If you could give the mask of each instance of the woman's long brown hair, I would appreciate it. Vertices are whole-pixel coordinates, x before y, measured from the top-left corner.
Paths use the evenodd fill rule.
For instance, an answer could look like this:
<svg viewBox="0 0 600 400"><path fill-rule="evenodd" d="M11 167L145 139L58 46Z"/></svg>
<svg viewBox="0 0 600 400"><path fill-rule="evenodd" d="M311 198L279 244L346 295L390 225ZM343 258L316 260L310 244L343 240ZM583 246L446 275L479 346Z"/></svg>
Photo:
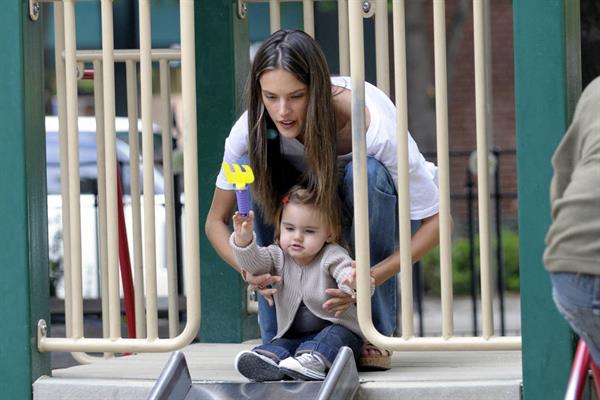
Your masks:
<svg viewBox="0 0 600 400"><path fill-rule="evenodd" d="M290 177L283 174L279 135L268 131L275 130L275 125L269 116L262 101L262 90L259 80L264 72L281 68L291 73L308 88L308 108L303 129L306 169L300 179L303 185L315 195L315 203L318 208L327 212L334 212L339 206L335 200L337 189L336 138L336 128L332 97L330 75L325 57L318 44L305 32L298 30L281 30L272 34L262 45L256 53L250 73L248 89L249 158L255 177L255 182L252 186L253 198L260 206L266 223L275 223L275 214L282 198L289 187L298 182L289 182Z"/></svg>

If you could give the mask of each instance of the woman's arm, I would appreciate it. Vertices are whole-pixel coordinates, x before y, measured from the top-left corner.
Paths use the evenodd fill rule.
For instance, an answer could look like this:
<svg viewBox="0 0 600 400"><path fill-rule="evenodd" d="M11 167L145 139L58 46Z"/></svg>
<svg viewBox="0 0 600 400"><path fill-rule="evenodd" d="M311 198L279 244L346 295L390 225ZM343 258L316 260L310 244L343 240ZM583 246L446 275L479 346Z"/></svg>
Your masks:
<svg viewBox="0 0 600 400"><path fill-rule="evenodd" d="M439 243L439 214L435 214L422 220L422 224L411 238L411 258L413 264L421 259L427 252ZM400 269L400 256L399 251L397 251L374 266L371 273L375 281L375 285L378 286L394 275L399 273Z"/></svg>
<svg viewBox="0 0 600 400"><path fill-rule="evenodd" d="M422 220L422 225L412 237L411 242L411 255L413 263L420 259L432 248L438 244L439 240L439 215L435 214ZM378 286L394 275L399 273L400 269L400 256L399 251L397 251L371 268L371 277L373 286ZM327 289L326 292L330 298L322 305L324 309L337 315L346 310L355 300L350 296L339 289Z"/></svg>

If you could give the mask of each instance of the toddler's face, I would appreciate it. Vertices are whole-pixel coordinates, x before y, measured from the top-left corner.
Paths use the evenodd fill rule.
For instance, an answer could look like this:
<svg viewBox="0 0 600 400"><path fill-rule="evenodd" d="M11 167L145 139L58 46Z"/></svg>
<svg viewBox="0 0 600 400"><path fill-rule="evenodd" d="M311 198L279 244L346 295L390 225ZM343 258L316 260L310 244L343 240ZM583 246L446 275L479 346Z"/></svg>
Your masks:
<svg viewBox="0 0 600 400"><path fill-rule="evenodd" d="M311 206L289 203L284 208L281 221L279 243L281 248L299 264L303 265L310 264L322 248L331 238L331 231L324 221L320 212Z"/></svg>

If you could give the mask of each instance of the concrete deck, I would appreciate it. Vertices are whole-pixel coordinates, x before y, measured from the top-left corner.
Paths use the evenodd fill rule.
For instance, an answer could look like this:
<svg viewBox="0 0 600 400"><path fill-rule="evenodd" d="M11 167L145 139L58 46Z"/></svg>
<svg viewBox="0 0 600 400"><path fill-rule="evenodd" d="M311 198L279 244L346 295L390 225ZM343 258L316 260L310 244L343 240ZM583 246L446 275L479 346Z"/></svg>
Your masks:
<svg viewBox="0 0 600 400"><path fill-rule="evenodd" d="M496 351L480 352L394 352L391 371L359 373L361 386L357 399L459 399L520 400L521 366L521 353L517 351L505 352ZM141 354L105 360L92 364L53 370L53 377L42 377L34 383L34 400L59 399L63 400L78 399L146 399L170 354ZM234 357L239 351L251 348L254 344L210 344L201 343L190 345L183 350L194 383L247 383L246 379L237 373L233 366Z"/></svg>

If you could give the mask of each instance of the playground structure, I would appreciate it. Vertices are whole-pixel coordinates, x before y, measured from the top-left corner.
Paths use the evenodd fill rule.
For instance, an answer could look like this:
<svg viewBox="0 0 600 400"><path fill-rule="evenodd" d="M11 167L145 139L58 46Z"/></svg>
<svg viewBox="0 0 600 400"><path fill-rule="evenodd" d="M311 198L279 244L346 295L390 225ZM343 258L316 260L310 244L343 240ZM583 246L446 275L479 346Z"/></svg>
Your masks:
<svg viewBox="0 0 600 400"><path fill-rule="evenodd" d="M522 254L523 258L522 265L534 266L539 265L539 261L531 261L535 256L535 250L539 251L539 232L544 228L539 226L541 221L547 220L548 216L546 211L546 215L538 214L548 210L540 210L539 205L542 197L546 203L546 191L542 190L545 187L539 178L539 165L544 163L532 164L532 159L539 161L538 157L545 157L549 158L548 154L553 148L551 145L556 143L564 130L568 116L569 107L571 103L576 97L576 89L570 86L576 86L576 80L566 78L572 76L566 73L568 64L567 62L569 54L564 55L569 47L565 45L559 51L551 46L548 52L554 51L558 54L552 54L556 59L559 66L557 71L551 70L546 72L549 76L543 76L538 78L545 78L554 82L556 79L564 85L550 85L550 87L555 88L557 92L552 94L551 98L556 102L561 103L557 106L554 102L551 107L547 104L547 100L543 101L541 96L535 98L537 104L542 104L547 108L539 111L545 119L544 126L550 118L545 114L550 110L554 110L557 115L555 118L559 118L559 121L553 121L554 125L548 126L548 130L545 131L546 135L539 144L539 134L527 136L528 130L537 131L539 127L533 127L528 125L531 124L531 112L529 112L529 119L525 120L518 120L518 136L521 131L526 132L519 144L520 151L528 151L535 155L529 159L519 160L520 166L520 170L519 174L520 180L519 190L519 200L521 207L522 222L521 226L527 226L521 232L522 236L521 240L528 243ZM27 254L27 257L16 257L11 262L21 266L24 270L14 275L16 280L26 282L26 290L19 285L14 288L6 288L7 291L12 294L14 299L26 299L25 304L31 304L31 307L17 307L12 310L7 310L7 320L24 318L21 316L17 317L16 313L28 309L23 314L27 316L27 325L30 331L27 335L23 331L15 333L13 326L6 326L2 325L2 335L8 334L10 338L31 338L39 319L44 319L44 314L48 314L44 309L43 300L38 296L33 296L32 293L44 293L43 287L46 283L47 277L44 279L37 275L42 275L44 263L44 257L47 257L47 251L44 256L43 232L32 230L36 225L43 224L41 221L45 221L45 216L42 215L45 208L37 197L41 197L40 192L43 194L43 184L37 186L36 181L42 173L43 169L38 169L35 163L22 163L17 162L15 165L27 164L27 168L23 167L18 176L27 177L23 181L19 183L24 190L17 190L12 196L21 196L22 203L30 205L27 212L18 213L14 215L25 215L22 220L13 222L20 227L14 230L22 234L27 233L21 245L21 252ZM188 311L187 322L192 328L186 328L184 338L176 344L170 339L158 339L152 327L146 336L151 340L133 339L120 339L120 332L118 323L114 324L111 323L110 334L110 338L106 340L100 339L103 342L92 342L93 339L86 339L82 338L82 331L80 323L77 319L77 315L81 314L81 309L78 305L80 301L76 295L74 303L70 306L76 321L71 332L71 338L53 338L42 334L38 336L39 342L39 350L58 351L101 351L105 352L120 351L140 351L146 348L152 351L167 351L171 350L187 341L191 340L195 337L195 333L193 325L197 326L200 318L199 311L194 311L200 304L199 290L195 290L194 285L200 282L199 275L199 268L192 264L186 264L187 273L186 284L190 285L187 290L188 302L187 313ZM412 338L411 320L403 320L402 328L403 330L403 339L398 339L386 338L378 336L376 332L369 332L367 336L372 337L372 341L385 347L392 348L399 350L415 349L420 350L447 350L451 348L474 349L489 349L493 348L500 349L519 349L520 340L517 338L497 338L493 337L493 328L490 322L491 312L487 314L487 321L484 321L483 337L477 338L456 338L452 337L452 329L451 304L452 300L451 289L448 289L448 274L451 273L451 266L448 260L449 238L449 226L448 222L449 212L448 208L443 205L445 200L441 200L441 214L446 220L442 224L447 231L442 231L441 246L442 252L446 252L442 262L442 271L445 271L446 290L442 297L445 297L445 313L444 311L445 324L444 333L442 338ZM210 105L203 103L201 98L203 90L207 90L207 86L214 85L213 87L223 92L219 96L231 96L235 99L234 93L238 88L230 82L223 83L229 79L222 78L218 78L210 82L199 82L198 87L192 78L197 71L205 67L210 70L216 68L222 68L222 64L217 66L215 60L207 56L211 51L215 51L212 45L207 45L205 49L202 45L208 43L206 35L210 32L210 28L215 28L217 21L215 21L214 15L225 11L230 13L235 11L232 5L218 2L214 2L214 4L197 4L191 1L182 1L180 5L187 7L186 14L193 21L194 12L196 12L201 23L197 26L202 30L195 36L196 48L196 57L193 52L189 53L189 47L183 46L182 40L182 59L185 59L185 53L193 60L202 60L203 63L213 63L213 65L203 64L197 68L187 69L187 79L191 79L181 86L191 88L199 88L198 110L201 115L203 111L210 110ZM11 110L19 117L15 132L26 132L27 134L13 137L11 135L8 143L9 149L11 144L16 147L25 149L26 156L24 156L27 160L36 159L35 155L39 150L39 140L34 138L37 131L39 135L40 130L36 129L36 124L39 129L39 121L35 123L35 118L30 117L37 115L42 115L39 106L30 105L32 106L20 108L17 110L11 107L7 108ZM20 377L21 381L23 376L29 377L25 384L18 384L19 379L10 379L12 372L8 373L3 377L14 383L9 386L9 391L14 390L14 398L20 398L21 394L30 392L30 383L38 376L47 372L47 357L39 353L36 348L27 346L29 348L25 357L16 350L14 350L16 355L17 370L27 372ZM195 114L196 106L189 105L195 102L193 101L187 103L187 112L183 112L188 117L186 124L190 130L191 134L186 135L186 140L191 141L186 143L186 148L192 148L194 152L196 148L202 149L202 145L212 145L207 147L215 148L222 141L222 137L202 137L202 131L212 131L211 124L220 125L228 125L219 118L226 119L221 115L214 115L204 119L199 116L197 121L203 121L199 124L198 135L199 144L196 146L194 131L195 132L196 117L192 114ZM519 73L527 73L520 70L522 68L528 71L526 67L530 67L530 52L528 48L529 42L520 42L516 41L515 48L516 55L517 87L517 106L527 98L527 105L531 101L530 96L537 94L536 90L547 93L547 87L541 85L543 89L535 85L536 79L527 78L520 78ZM524 304L524 322L527 315L539 322L540 317L535 313L539 313L539 307L548 304L548 296L540 292L542 288L533 288L534 283L544 272L541 266L539 273L530 269L523 275L524 279L524 289L531 289L526 296L538 296L542 299L534 303L529 300ZM561 351L552 355L548 354L543 354L542 350L538 354L534 353L526 358L524 363L525 391L527 398L528 390L545 390L543 389L535 388L535 368L531 368L531 363L536 363L549 358L558 360L563 363L563 369L568 367L568 361L564 367L569 350L567 345L564 345ZM559 36L559 43L565 43L568 37L567 32L571 32L564 27L573 28L568 23L573 23L573 21L566 18L574 11L566 6L555 4L549 5L544 1L545 7L543 11L536 10L537 13L543 12L548 13L549 18L554 18L564 23L557 25L556 32L551 31L549 35L546 28L544 31L546 35L553 37L552 35ZM18 42L20 45L19 49L25 49L32 45L25 40L32 35L39 35L38 29L36 30L35 22L31 20L29 16L24 14L22 10L18 10L10 8L7 12L4 18L12 17L16 21L20 21L16 24L20 29L16 30L21 32ZM361 248L357 249L357 260L359 264L363 266L359 273L359 287L358 300L360 317L365 321L369 321L370 317L370 311L368 297L366 297L367 290L361 290L361 286L364 286L368 280L363 275L367 272L365 268L365 254L368 254L368 245L367 248ZM562 326L554 315L555 320L551 321L552 326L556 326L563 327L550 335L548 335L547 326L539 327L543 330L535 333L535 328L529 330L524 327L524 340L527 340L527 336L534 332L531 338L531 342L540 341L544 335L543 341L548 340L553 349L556 347L557 342L564 341L567 334L563 324ZM18 104L36 104L35 95L39 95L41 88L35 85L40 85L40 78L25 79L22 87L18 85L14 85L13 91L6 92L18 98L25 96L28 100ZM535 29L539 27L532 23L526 19L530 16L533 12L529 5L518 5L514 4L515 16L515 37L521 34L526 35L520 30L525 29L524 25L531 25L526 31L528 35L539 33ZM411 315L412 309L411 305L410 286L403 285L410 285L410 268L407 267L411 261L403 259L402 277L403 291L402 289L403 299L402 303L403 309L403 316L407 316ZM186 170L186 188L194 188L198 183L198 177L194 175L193 171L197 169L195 162L193 153L185 158L186 162L189 166ZM39 58L27 52L23 52L24 56L16 58L24 61L18 65L21 68L18 73L24 75L33 74L32 67L35 65L36 59L39 64ZM103 64L104 79L109 82L105 86L104 94L105 98L110 97L110 69L107 65L107 61L112 57L112 49L105 47L106 54L103 55L104 65ZM65 52L66 70L74 70L75 62L75 49L73 43L65 45ZM356 27L361 27L364 10L350 3L349 6L350 21L354 21ZM482 272L482 293L484 308L490 308L489 304L489 277L485 277ZM360 73L360 55L351 68L353 75L355 87L360 87L360 82L365 79ZM201 258L199 254L191 253L186 257L186 263L192 263L202 260L202 263L214 263L214 260L209 256ZM481 158L478 161L481 167L488 164L485 158L487 154L487 147L485 144L485 133L477 145L481 145L482 149L479 154ZM75 179L69 182L74 184L70 186L69 197L72 201L70 206L76 208L78 195L76 188L78 181ZM215 41L222 40L229 41L226 49L234 49L228 56L237 55L237 49L238 43L231 35L224 38L215 39ZM200 216L193 213L194 205L194 200L188 200L188 196L186 196L186 211L192 210L192 214L187 214L188 221L200 220ZM237 70L238 68L243 69L244 60L240 58L239 62L229 63L228 68L233 69L225 72L235 75L243 73ZM149 65L151 52L147 42L145 49L141 49L140 54L140 62ZM439 32L443 32L443 28L439 28L443 23L444 16L442 2L437 2L438 7L436 11ZM113 302L118 299L118 283L115 288L115 278L116 274L112 272L111 294L109 296ZM69 82L69 74L66 74L67 78L67 89L66 98L67 102L72 102L76 96L72 96L73 84ZM232 32L243 27L244 21L236 16L229 21L232 25ZM114 120L114 114L111 115L110 104L110 100L106 100L102 103L106 104L104 112L108 114L105 118L105 121L109 121ZM447 196L448 192L447 183L447 179L442 174L440 177L440 186L442 190L442 196ZM360 45L362 41L360 36L354 36L349 39L351 47L360 49ZM436 62L442 63L436 69L436 81L438 76L438 70L441 78L446 65L443 65L443 57L436 57ZM399 118L400 131L406 131L406 114L400 111ZM482 99L481 108L478 108L478 126L482 117L485 104L484 95L480 92L478 97ZM436 96L436 101L443 101L444 96L443 91L444 83L441 81L436 85L442 92ZM147 106L144 105L144 90L142 87L142 119L144 122L144 115L149 115ZM211 186L212 182L204 183L204 188L201 184L198 189L202 196L206 196L207 188ZM443 144L444 138L444 131L443 118L437 118L441 120L438 133L442 132L438 138ZM474 12L475 17L481 16L481 2L475 0L474 5L474 9L480 12ZM484 254L486 250L482 249L482 271L489 267L489 261L487 268L485 259L490 257ZM5 205L4 201L0 203L0 209L5 210L10 205L18 204L19 202L8 201ZM146 307L147 316L156 313L152 308L152 299ZM117 187L108 185L107 188L107 196L111 198L115 198L116 194L109 192ZM407 218L401 218L401 223L403 232L410 232L407 229ZM548 143L547 132L549 131L555 133L554 143ZM118 307L114 306L110 308L112 316L118 320ZM529 180L538 182L535 188L529 188L524 184ZM109 255L109 261L112 271L116 271L116 259L111 260ZM108 9L110 9L110 2L103 1L103 9L108 15ZM77 250L71 250L72 260L76 265L77 259ZM187 244L188 251L194 251L199 247L193 245L194 239L192 239L192 245ZM548 39L544 37L536 37L537 41L536 44L545 43ZM401 2L394 2L394 13L399 12ZM438 159L438 163L441 171L444 171L444 164L446 164L443 159ZM189 234L193 237L195 228L192 224L188 224ZM8 251L4 255L7 261L3 261L3 265L8 265L8 257L14 252ZM204 324L210 324L210 314L211 310L207 318L203 319L203 329L206 329ZM278 27L276 18L272 18L272 22L271 31ZM480 209L483 205L482 215L486 215L485 206L485 200L481 200ZM66 11L74 2L70 1L64 1ZM71 125L69 131L69 135L73 135L75 131L72 127L73 124L68 122L67 125ZM116 240L117 235L113 233L106 236L111 240ZM541 344L532 344L530 348L535 352ZM276 1L270 4L275 4L272 9L273 15L277 15ZM444 105L440 103L438 110L443 116ZM212 283L206 283L207 277L203 275L202 285L209 285ZM36 212L36 207L31 207L31 202L37 202L39 208ZM535 238L533 247L527 239L532 237ZM487 231L485 227L480 228L484 238ZM402 85L402 79L396 79L396 85ZM11 170L16 167L12 164L10 167L4 168L4 170ZM488 186L485 182L480 182L480 188ZM164 348L160 345L163 340L168 343ZM403 91L401 87L396 89L396 93L402 93ZM355 137L358 142L360 134L360 132L356 132ZM210 334L203 335L203 340L210 338ZM26 63L24 57L30 57L33 59ZM11 228L11 221L7 221L9 222L6 226L7 230ZM400 244L406 250L407 241ZM229 119L234 113L230 106L229 111L230 112ZM25 358L29 359L30 355L34 361L30 362L23 359ZM141 30L140 37L149 38L149 35L143 35ZM353 34L362 30L360 29L352 29ZM3 179L0 183L5 186L6 182L3 175ZM402 75L402 71L396 71L396 76ZM394 63L398 66L403 65L402 61ZM365 210L365 207L359 205L357 209ZM75 220L71 226L77 228L77 224ZM114 244L108 248L114 249L118 248ZM527 379L531 379L532 384L528 386ZM14 161L12 157L8 157L6 161ZM361 240L357 239L357 243L362 242L367 242L363 239ZM443 46L438 51L443 55ZM79 277L75 276L70 278L74 281ZM207 245L205 242L202 249L207 249ZM73 112L67 117L73 119ZM485 179L485 174L481 174L481 179ZM42 268L37 272L32 272L37 268ZM213 93L217 91L216 89L206 93ZM528 279L531 279L531 284L527 285ZM110 129L109 124L107 124L107 133ZM350 58L353 59L352 54L357 54L350 52ZM559 112L555 110L556 106L560 108ZM8 240L8 234L2 238ZM546 181L549 181L549 174L547 174ZM77 160L76 157L69 157L73 160ZM407 251L402 251L402 254L408 254ZM235 5L243 4L245 2L239 2ZM518 97L519 93L526 97ZM359 102L361 100L358 98L353 100ZM4 338L1 345L5 346ZM533 174L534 176L530 178L528 174ZM366 232L366 229L360 229L361 231ZM361 95L357 89L356 94ZM401 41L396 40L396 45ZM142 81L147 80L142 76ZM362 124L354 124L358 127ZM152 157L144 157L145 160ZM113 217L112 221L118 220ZM358 174L356 178L361 179ZM567 71L572 74L574 71ZM544 79L541 83L547 82ZM112 135L108 134L107 139ZM530 201L531 206L527 207ZM528 224L535 215L535 218ZM303 3L313 3L309 1ZM397 20L402 20L399 16ZM113 161L111 165L116 165ZM148 324L151 328L152 323ZM141 5L146 2L140 2ZM397 54L402 52L398 50ZM215 76L221 76L216 73ZM23 154L18 152L14 154ZM106 164L110 166L111 162ZM481 195L484 198L488 196ZM404 235L405 238L410 235ZM68 38L69 34L64 37ZM111 220L110 216L107 221ZM376 2L379 4L384 2ZM523 20L527 20L526 24ZM144 61L143 57L147 57ZM210 115L210 111L206 115ZM108 65L112 64L109 61ZM484 167L479 170L484 170ZM208 277L211 277L209 272ZM218 288L213 289L218 291ZM528 300L528 297L523 298ZM33 337L37 336L34 333ZM561 371L561 368L556 369ZM29 392L26 388L29 387ZM342 4L346 2L339 2ZM182 18L182 25L184 19ZM484 239L483 241L490 241ZM487 284L488 289L485 288ZM3 370L5 369L3 363ZM441 37L435 36L440 39ZM203 57L208 59L207 61ZM151 256L145 259L151 258ZM523 79L523 81L518 80ZM76 231L76 229L71 230Z"/></svg>

